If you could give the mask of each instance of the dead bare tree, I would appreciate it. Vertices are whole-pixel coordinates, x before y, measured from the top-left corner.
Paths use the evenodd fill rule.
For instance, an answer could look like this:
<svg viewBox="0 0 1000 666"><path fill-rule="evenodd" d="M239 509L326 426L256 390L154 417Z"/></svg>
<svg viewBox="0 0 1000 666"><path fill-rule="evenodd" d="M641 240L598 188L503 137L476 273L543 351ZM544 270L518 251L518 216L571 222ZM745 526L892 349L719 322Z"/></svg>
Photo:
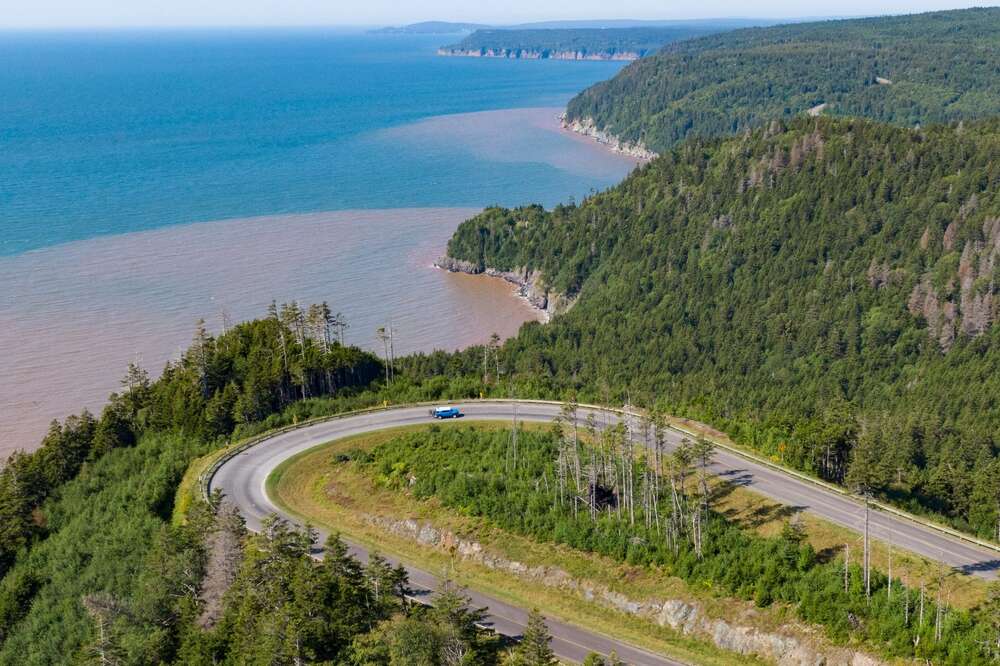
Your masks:
<svg viewBox="0 0 1000 666"><path fill-rule="evenodd" d="M94 662L103 666L116 666L123 662L124 654L114 635L114 623L120 617L126 615L127 611L124 604L107 592L98 592L83 596L82 604L94 622L97 635L87 649Z"/></svg>
<svg viewBox="0 0 1000 666"><path fill-rule="evenodd" d="M865 518L864 525L863 567L863 572L866 596L870 601L871 593L870 566L870 497L867 491L864 495Z"/></svg>
<svg viewBox="0 0 1000 666"><path fill-rule="evenodd" d="M888 529L889 540L888 541L888 571L887 594L887 598L891 600L892 596L893 570L893 534L891 524Z"/></svg>
<svg viewBox="0 0 1000 666"><path fill-rule="evenodd" d="M385 379L387 386L391 381L392 366L390 354L390 348L389 344L391 336L390 329L384 326L376 328L376 335L383 345L385 367Z"/></svg>
<svg viewBox="0 0 1000 666"><path fill-rule="evenodd" d="M849 593L849 565L850 551L849 544L845 543L844 550L844 589L845 593Z"/></svg>
<svg viewBox="0 0 1000 666"><path fill-rule="evenodd" d="M511 432L509 443L511 467L511 473L516 472L518 456L518 432L519 428L518 419L518 402L513 402L513 414Z"/></svg>
<svg viewBox="0 0 1000 666"><path fill-rule="evenodd" d="M572 446L571 451L574 476L575 488L577 492L581 489L582 482L581 475L582 472L580 458L580 452L578 408L578 404L575 399L568 402L564 403L561 409L561 416L565 422L571 426L572 438Z"/></svg>

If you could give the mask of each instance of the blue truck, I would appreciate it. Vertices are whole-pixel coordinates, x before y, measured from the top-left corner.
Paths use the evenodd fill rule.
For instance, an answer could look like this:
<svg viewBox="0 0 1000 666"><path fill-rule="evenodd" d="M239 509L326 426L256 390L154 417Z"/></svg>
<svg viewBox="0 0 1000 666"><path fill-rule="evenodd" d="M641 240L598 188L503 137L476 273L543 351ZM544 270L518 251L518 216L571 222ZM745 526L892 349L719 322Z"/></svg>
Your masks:
<svg viewBox="0 0 1000 666"><path fill-rule="evenodd" d="M456 407L438 407L433 410L432 414L434 418L438 419L459 418L463 416L462 412Z"/></svg>

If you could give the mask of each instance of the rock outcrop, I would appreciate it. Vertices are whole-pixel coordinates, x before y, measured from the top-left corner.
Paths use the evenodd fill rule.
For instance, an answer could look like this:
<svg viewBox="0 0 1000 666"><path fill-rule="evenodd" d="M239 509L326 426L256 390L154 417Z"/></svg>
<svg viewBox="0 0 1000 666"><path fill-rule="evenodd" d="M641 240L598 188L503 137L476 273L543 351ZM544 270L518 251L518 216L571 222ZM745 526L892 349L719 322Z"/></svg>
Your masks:
<svg viewBox="0 0 1000 666"><path fill-rule="evenodd" d="M382 530L425 546L439 548L465 560L550 587L570 591L587 600L629 615L640 617L683 634L709 640L719 648L742 655L754 655L774 662L782 666L878 666L885 663L869 655L855 650L824 645L812 636L807 628L787 627L783 632L763 631L751 625L711 617L698 603L682 600L636 600L602 586L576 579L563 569L547 565L532 566L491 553L480 543L413 519L399 520L381 516L367 516L367 521ZM745 618L752 619L754 609L750 608L742 613Z"/></svg>
<svg viewBox="0 0 1000 666"><path fill-rule="evenodd" d="M614 151L646 161L654 159L658 155L640 142L634 143L623 141L618 137L597 127L594 121L590 118L568 120L564 115L561 122L564 128L579 134L590 137Z"/></svg>
<svg viewBox="0 0 1000 666"><path fill-rule="evenodd" d="M560 293L552 291L545 285L539 272L524 267L511 271L503 271L488 267L481 268L471 262L457 259L447 256L442 256L433 264L438 268L452 272L466 273L472 275L483 275L500 278L517 286L519 295L545 314L546 319L569 310L575 301Z"/></svg>

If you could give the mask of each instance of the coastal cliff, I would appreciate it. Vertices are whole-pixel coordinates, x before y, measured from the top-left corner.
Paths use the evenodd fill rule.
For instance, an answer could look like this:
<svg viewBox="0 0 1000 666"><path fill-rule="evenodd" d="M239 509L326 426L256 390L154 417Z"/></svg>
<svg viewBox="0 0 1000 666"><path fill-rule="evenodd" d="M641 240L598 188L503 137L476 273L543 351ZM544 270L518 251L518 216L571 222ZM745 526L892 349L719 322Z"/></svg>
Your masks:
<svg viewBox="0 0 1000 666"><path fill-rule="evenodd" d="M717 32L726 28L718 24L686 23L677 25L661 26L544 28L524 26L518 27L479 29L456 43L442 45L437 54L444 56L504 58L511 59L544 59L574 61L586 60L631 62L653 54L668 44Z"/></svg>
<svg viewBox="0 0 1000 666"><path fill-rule="evenodd" d="M435 267L451 272L498 277L518 287L518 294L537 309L543 312L547 321L553 316L567 311L572 307L574 300L545 286L539 272L523 267L510 271L502 271L489 267L481 268L471 262L461 260L448 256L442 256L434 263Z"/></svg>
<svg viewBox="0 0 1000 666"><path fill-rule="evenodd" d="M562 126L566 129L591 138L614 151L647 161L656 158L657 154L640 142L634 143L627 142L608 132L598 128L593 119L589 118L576 119L570 120L564 115L562 119Z"/></svg>
<svg viewBox="0 0 1000 666"><path fill-rule="evenodd" d="M583 60L592 61L633 61L641 58L644 54L636 51L610 52L589 52L581 50L562 50L506 48L477 48L469 49L444 47L437 50L438 56L459 57L475 57L521 59Z"/></svg>

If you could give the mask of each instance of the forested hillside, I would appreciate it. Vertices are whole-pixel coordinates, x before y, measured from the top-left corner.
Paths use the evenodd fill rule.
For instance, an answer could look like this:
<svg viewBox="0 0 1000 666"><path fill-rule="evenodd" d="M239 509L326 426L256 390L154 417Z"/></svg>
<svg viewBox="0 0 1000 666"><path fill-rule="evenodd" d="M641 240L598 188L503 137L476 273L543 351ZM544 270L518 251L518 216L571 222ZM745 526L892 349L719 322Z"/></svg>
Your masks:
<svg viewBox="0 0 1000 666"><path fill-rule="evenodd" d="M335 342L337 319L322 305L304 309L292 304L273 309L266 319L242 324L215 338L198 326L193 343L181 359L168 365L160 378L152 382L145 370L133 365L99 418L85 412L55 424L37 452L12 456L0 469L0 664L111 663L159 663L177 658L184 632L193 632L202 604L197 597L202 577L210 567L208 538L216 518L204 514L188 529L169 526L177 486L190 461L238 437L309 414L311 408L326 412L375 401L361 392L382 374L382 364L373 355ZM237 625L230 634L191 637L207 655L243 654L225 642L254 640L254 626L239 635L241 623L279 621L275 617L241 618L236 598L227 613ZM247 558L273 538L287 542L288 567L302 567L301 541L286 532L267 535L256 546L248 545Z"/></svg>
<svg viewBox="0 0 1000 666"><path fill-rule="evenodd" d="M449 255L479 267L538 269L549 288L578 298L572 309L547 325L528 325L505 349L512 367L545 392L574 391L608 402L659 403L723 427L742 442L787 463L854 488L865 487L916 510L936 512L982 536L997 537L1000 472L996 434L1000 429L1000 297L1000 200L1000 121L912 130L867 121L801 118L727 140L689 141L637 171L621 185L576 205L512 210L492 209L462 225L448 246Z"/></svg>
<svg viewBox="0 0 1000 666"><path fill-rule="evenodd" d="M840 116L862 116L904 126L980 118L995 114L1000 104L1000 9L990 8L857 20L833 21L741 30L668 45L661 52L630 65L611 80L597 84L574 98L567 107L568 121L594 122L596 128L659 153L686 138L732 134L807 111Z"/></svg>
<svg viewBox="0 0 1000 666"><path fill-rule="evenodd" d="M565 58L573 56L577 59L635 59L656 51L665 44L710 34L725 29L724 24L693 22L689 25L670 27L544 29L480 29L456 43L442 48L439 52L446 55L472 55L517 58Z"/></svg>

